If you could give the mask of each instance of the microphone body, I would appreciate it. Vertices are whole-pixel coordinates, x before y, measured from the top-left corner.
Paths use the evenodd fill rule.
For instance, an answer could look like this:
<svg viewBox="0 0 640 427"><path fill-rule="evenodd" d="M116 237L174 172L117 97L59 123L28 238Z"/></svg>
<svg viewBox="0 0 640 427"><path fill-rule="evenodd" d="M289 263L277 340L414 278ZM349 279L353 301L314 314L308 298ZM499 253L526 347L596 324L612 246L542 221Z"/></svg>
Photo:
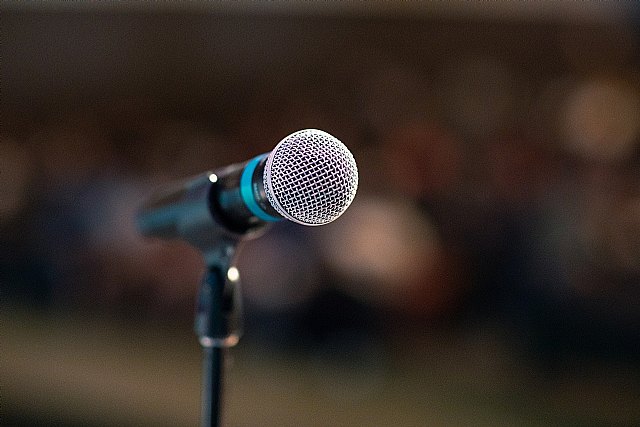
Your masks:
<svg viewBox="0 0 640 427"><path fill-rule="evenodd" d="M231 231L242 234L267 222L283 219L267 202L264 189L260 188L262 176L256 177L264 168L265 154L248 162L231 165L215 171L209 171L173 185L157 192L144 204L137 217L138 228L143 235L170 239L181 237L188 222L200 222L199 217L209 217ZM250 210L249 204L262 207L261 218ZM257 160L263 164L261 169L250 164ZM243 175L245 179L244 184L250 186L243 191L241 185Z"/></svg>
<svg viewBox="0 0 640 427"><path fill-rule="evenodd" d="M247 162L235 164L210 172L205 173L156 192L143 206L137 216L137 228L145 236L169 239L181 238L201 249L210 248L213 243L221 238L235 240L259 230L269 223L286 219L305 225L322 225L332 221L344 212L355 196L358 182L357 168L352 155L340 141L325 132L310 129L297 132L286 137L270 152L255 157Z"/></svg>

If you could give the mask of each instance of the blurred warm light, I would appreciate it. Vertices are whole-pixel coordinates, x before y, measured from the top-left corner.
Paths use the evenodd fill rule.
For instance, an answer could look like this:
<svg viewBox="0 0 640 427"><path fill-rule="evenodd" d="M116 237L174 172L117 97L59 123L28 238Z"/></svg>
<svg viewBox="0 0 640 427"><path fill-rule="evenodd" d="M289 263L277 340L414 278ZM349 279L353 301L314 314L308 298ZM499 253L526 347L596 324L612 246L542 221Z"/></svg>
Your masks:
<svg viewBox="0 0 640 427"><path fill-rule="evenodd" d="M633 153L636 148L640 134L640 98L637 87L623 81L608 79L593 79L579 84L568 97L563 113L564 129L569 149L586 158L599 161L618 161L627 159Z"/></svg>
<svg viewBox="0 0 640 427"><path fill-rule="evenodd" d="M236 282L238 281L240 277L239 271L236 267L232 267L228 269L227 274L227 278L232 282Z"/></svg>
<svg viewBox="0 0 640 427"><path fill-rule="evenodd" d="M247 302L263 310L276 312L293 308L309 300L316 292L320 285L317 261L303 239L294 232L287 232L289 224L279 224L258 239L248 241L243 244L239 256L237 267L242 273L243 296Z"/></svg>
<svg viewBox="0 0 640 427"><path fill-rule="evenodd" d="M326 227L321 236L323 254L333 268L345 279L346 292L377 305L403 305L409 295L417 288L424 286L424 280L434 266L439 248L437 232L429 219L410 204L400 201L375 197L359 196L345 214L337 221Z"/></svg>
<svg viewBox="0 0 640 427"><path fill-rule="evenodd" d="M362 175L361 190L346 215L326 227L303 227L283 221L266 228L260 238L243 242L228 280L242 279L248 333L234 352L226 405L231 425L526 425L542 418L551 425L635 425L640 418L638 397L630 383L638 378L640 238L638 34L628 22L637 12L615 16L624 2L153 2L4 2L1 7L8 38L2 42L2 126L0 144L0 284L7 303L24 309L0 311L8 339L2 348L3 406L18 425L195 425L197 417L200 353L192 328L195 293L205 270L202 254L185 243L143 239L134 228L135 211L156 187L266 152L285 134L312 126L336 134L354 151Z"/></svg>

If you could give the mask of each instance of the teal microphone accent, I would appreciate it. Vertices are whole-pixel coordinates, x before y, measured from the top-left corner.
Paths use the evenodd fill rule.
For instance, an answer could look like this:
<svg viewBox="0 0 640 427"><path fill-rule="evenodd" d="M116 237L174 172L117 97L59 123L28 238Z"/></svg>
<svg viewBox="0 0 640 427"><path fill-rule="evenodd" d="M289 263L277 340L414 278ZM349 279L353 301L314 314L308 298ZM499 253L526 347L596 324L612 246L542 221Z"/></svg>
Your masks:
<svg viewBox="0 0 640 427"><path fill-rule="evenodd" d="M263 220L272 222L279 221L282 219L271 215L266 212L258 205L253 196L252 181L253 174L260 161L264 156L264 154L255 157L248 162L242 173L240 181L240 193L243 201L252 214Z"/></svg>

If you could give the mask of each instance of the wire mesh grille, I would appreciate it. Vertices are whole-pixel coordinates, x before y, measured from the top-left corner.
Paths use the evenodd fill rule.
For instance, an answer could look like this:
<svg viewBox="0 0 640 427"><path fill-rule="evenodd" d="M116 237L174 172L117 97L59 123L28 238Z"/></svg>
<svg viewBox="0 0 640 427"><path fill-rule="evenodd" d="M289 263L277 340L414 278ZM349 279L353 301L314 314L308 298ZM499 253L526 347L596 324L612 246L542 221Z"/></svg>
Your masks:
<svg viewBox="0 0 640 427"><path fill-rule="evenodd" d="M265 168L263 178L267 197L272 206L287 219L301 224L314 226L326 224L338 218L348 207L354 199L358 184L358 170L353 156L343 143L328 133L312 128L294 133L283 139L269 155Z"/></svg>

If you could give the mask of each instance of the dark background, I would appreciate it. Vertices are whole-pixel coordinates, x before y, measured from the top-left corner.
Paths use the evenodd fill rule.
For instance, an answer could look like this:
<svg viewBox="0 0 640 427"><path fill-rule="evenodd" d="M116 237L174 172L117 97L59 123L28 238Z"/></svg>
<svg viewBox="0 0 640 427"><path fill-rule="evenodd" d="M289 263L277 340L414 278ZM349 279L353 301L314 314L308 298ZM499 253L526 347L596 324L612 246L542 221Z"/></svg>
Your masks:
<svg viewBox="0 0 640 427"><path fill-rule="evenodd" d="M237 263L243 280L245 334L228 358L225 406L227 425L253 426L399 425L524 425L627 426L640 420L640 55L637 10L606 3L529 4L485 3L408 4L392 2L354 3L16 3L2 4L0 159L1 411L3 425L198 425L199 414L200 350L192 329L193 307L204 264L196 251L182 243L144 240L136 233L132 218L142 201L159 185L268 152L284 136L303 128L320 128L339 138L355 153L361 185L352 207L336 223L312 229L282 222L243 247Z"/></svg>

